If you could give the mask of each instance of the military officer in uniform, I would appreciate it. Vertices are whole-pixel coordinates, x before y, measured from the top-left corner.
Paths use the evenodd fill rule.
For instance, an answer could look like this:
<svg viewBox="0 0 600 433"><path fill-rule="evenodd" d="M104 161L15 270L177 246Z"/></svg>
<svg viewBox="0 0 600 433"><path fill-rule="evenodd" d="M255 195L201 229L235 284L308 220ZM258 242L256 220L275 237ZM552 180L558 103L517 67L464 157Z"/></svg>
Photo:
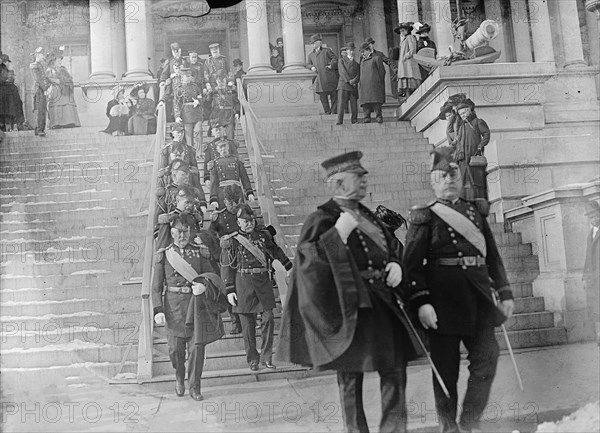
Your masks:
<svg viewBox="0 0 600 433"><path fill-rule="evenodd" d="M220 50L220 46L218 43L214 43L210 45L209 44L210 54L205 63L205 81L210 83L212 88L217 87L217 79L226 77L229 73L229 66L226 57L221 55Z"/></svg>
<svg viewBox="0 0 600 433"><path fill-rule="evenodd" d="M222 266L222 276L226 289L228 300L233 307L233 311L239 314L241 322L247 361L251 370L256 372L259 368L259 362L269 369L277 368L272 362L272 351L274 331L274 323L273 308L275 308L275 299L273 287L269 274L273 260L279 260L288 272L292 269L292 264L283 251L276 243L269 231L257 229L255 216L251 208L246 204L240 204L236 214L239 231L228 236L221 244L230 260ZM261 329L261 347L260 356L256 349L256 314L262 312Z"/></svg>
<svg viewBox="0 0 600 433"><path fill-rule="evenodd" d="M212 125L214 140L207 144L206 148L204 150L204 181L206 185L210 186L210 172L214 164L214 160L219 156L217 149L217 144L223 141L227 141L229 148L229 154L238 157L238 150L239 144L234 140L228 139L226 132L227 124L220 121L218 121Z"/></svg>
<svg viewBox="0 0 600 433"><path fill-rule="evenodd" d="M178 159L182 160L188 165L190 172L190 182L193 187L200 188L200 181L199 172L196 155L196 150L191 146L187 145L184 139L184 126L180 123L174 123L171 128L171 134L174 140L162 150L161 161L161 169L166 173L174 160Z"/></svg>
<svg viewBox="0 0 600 433"><path fill-rule="evenodd" d="M237 89L232 76L217 78L217 87L207 93L207 97L211 105L211 112L210 123L214 124L218 122L223 125L227 125L227 135L229 139L234 139L235 128L235 124L240 114L240 104L237 95Z"/></svg>
<svg viewBox="0 0 600 433"><path fill-rule="evenodd" d="M212 213L212 220L208 230L215 233L218 238L226 240L228 235L235 233L238 229L236 213L237 207L242 199L242 189L237 185L227 185L223 191L224 201L225 207ZM240 334L242 331L239 315L232 310L233 306L229 303L228 311L232 320L232 325L231 334ZM221 257L221 262L226 263L227 259L226 255Z"/></svg>
<svg viewBox="0 0 600 433"><path fill-rule="evenodd" d="M166 324L169 356L175 371L176 380L175 391L178 396L183 396L185 391L186 351L187 345L188 377L191 398L200 402L203 398L201 391L201 378L205 357L205 345L222 337L224 333L220 312L224 311L218 279L209 261L203 254L200 248L190 243L190 226L194 224L194 219L190 215L183 214L176 217L171 224L172 245L160 251L159 259L155 265L152 292L152 300L154 307L154 319L157 324ZM193 275L189 275L189 266Z"/></svg>
<svg viewBox="0 0 600 433"><path fill-rule="evenodd" d="M40 136L46 136L45 132L47 113L47 100L45 92L48 90L51 85L50 80L46 74L45 55L42 47L38 47L33 54L34 58L34 62L29 65L35 84L36 92L34 98L34 105L37 112L37 122L35 130L35 135Z"/></svg>
<svg viewBox="0 0 600 433"><path fill-rule="evenodd" d="M361 165L362 152L354 151L331 158L321 163L327 173L327 181L334 197L319 207L305 221L298 245L294 270L282 319L276 358L322 370L336 370L344 424L348 432L369 432L368 425L363 407L363 386L364 372L377 371L380 377L382 415L379 427L380 432L406 432L407 420L405 397L407 362L414 358L415 352L407 327L407 317L402 318L397 302L403 277L399 257L395 254L394 237L369 209L359 202L367 195L367 170Z"/></svg>
<svg viewBox="0 0 600 433"><path fill-rule="evenodd" d="M205 78L204 67L204 63L200 61L198 53L195 51L189 52L189 67L191 70L194 81L201 89L205 89L204 82Z"/></svg>
<svg viewBox="0 0 600 433"><path fill-rule="evenodd" d="M155 226L155 230L157 238L156 243L157 250L166 246L170 243L169 232L170 234L169 225L172 219L173 212L177 209L181 212L186 211L190 212L189 205L193 203L195 208L201 208L193 213L203 214L206 212L206 201L202 190L195 188L190 185L190 173L189 168L184 161L178 159L173 161L170 168L171 177L170 182L166 187L161 187L157 188L157 204ZM185 194L180 191L182 187L187 187L194 198L184 201L186 193Z"/></svg>
<svg viewBox="0 0 600 433"><path fill-rule="evenodd" d="M217 150L220 156L213 161L213 165L210 171L210 203L212 207L224 208L223 192L223 188L228 185L237 185L241 186L247 199L251 201L255 199L247 171L243 163L239 158L229 154L229 142L224 140L217 143Z"/></svg>
<svg viewBox="0 0 600 433"><path fill-rule="evenodd" d="M503 263L487 220L490 205L484 200L467 201L460 198L461 183L459 166L454 162L452 146L434 149L430 181L437 198L425 206L416 206L411 209L404 253L404 263L408 279L409 301L421 324L428 332L432 358L450 394L450 400L445 396L438 382L434 380L434 393L441 432L477 431L483 411L486 406L496 369L499 350L493 330L511 316L514 308L513 298ZM457 423L457 385L459 370L461 341L467 349L470 375L458 425ZM493 283L500 302L496 305L490 279Z"/></svg>
<svg viewBox="0 0 600 433"><path fill-rule="evenodd" d="M174 115L177 123L183 123L185 131L185 136L187 144L195 148L197 153L202 153L202 137L203 105L202 103L203 93L202 87L198 85L195 81L190 68L184 67L180 68L181 79L178 83L173 85L174 105Z"/></svg>

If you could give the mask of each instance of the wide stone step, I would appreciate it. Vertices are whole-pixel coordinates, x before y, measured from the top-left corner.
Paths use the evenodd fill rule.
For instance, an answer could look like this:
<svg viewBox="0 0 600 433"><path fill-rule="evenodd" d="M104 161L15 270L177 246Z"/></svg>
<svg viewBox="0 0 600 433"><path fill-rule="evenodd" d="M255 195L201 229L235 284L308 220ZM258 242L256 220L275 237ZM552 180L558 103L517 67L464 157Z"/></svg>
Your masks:
<svg viewBox="0 0 600 433"><path fill-rule="evenodd" d="M560 327L549 327L545 328L520 330L514 330L508 331L509 340L513 349L534 347L538 347L562 344L567 344L567 335L566 328ZM505 339L501 332L501 331L496 330L496 338L499 344L501 350L507 349Z"/></svg>
<svg viewBox="0 0 600 433"><path fill-rule="evenodd" d="M515 308L514 311L515 314L530 313L539 312L543 312L545 305L543 297L528 297L526 298L518 298L514 299Z"/></svg>
<svg viewBox="0 0 600 433"><path fill-rule="evenodd" d="M72 259L61 255L62 259L54 261L44 260L37 262L35 260L23 262L19 260L7 261L0 264L0 271L3 275L7 274L18 275L63 275L68 276L80 273L105 271L104 272L123 275L123 279L129 274L130 270L137 262L132 262L114 261L110 258L104 258L97 260L94 256L87 259Z"/></svg>
<svg viewBox="0 0 600 433"><path fill-rule="evenodd" d="M63 210L48 212L38 212L34 213L28 212L13 211L6 213L0 214L0 220L2 223L14 221L21 222L31 219L49 220L53 219L59 224L66 222L70 222L87 220L87 224L97 225L104 223L109 224L120 220L126 217L136 216L140 213L134 211L127 207L118 208L118 207L111 208L106 206L101 206L93 208L79 208L67 211Z"/></svg>
<svg viewBox="0 0 600 433"><path fill-rule="evenodd" d="M514 315L505 322L506 331L511 331L528 329L549 328L554 327L554 316L552 312L541 311L543 312L523 313Z"/></svg>
<svg viewBox="0 0 600 433"><path fill-rule="evenodd" d="M86 221L77 222L73 221L63 226L57 226L55 221L42 221L34 223L10 224L2 223L1 239L2 253L22 253L28 251L45 251L46 247L35 244L36 242L47 243L52 242L69 247L65 242L73 241L77 242L87 239L119 238L119 240L134 241L138 240L145 235L145 225L141 224L134 218L121 217L117 220L118 224L105 224L93 226ZM54 245L55 248L62 249L58 246Z"/></svg>
<svg viewBox="0 0 600 433"><path fill-rule="evenodd" d="M89 177L89 174L99 170L108 171L117 177L120 174L124 176L143 166L147 165L151 166L153 163L152 154L147 157L142 157L139 153L126 157L121 153L112 153L108 152L104 154L100 152L96 155L71 155L61 158L55 158L51 156L37 158L17 164L5 164L0 167L0 176L4 177L23 178L33 175L37 179L52 179L56 178L60 175L66 175L71 177L84 174Z"/></svg>
<svg viewBox="0 0 600 433"><path fill-rule="evenodd" d="M528 256L532 256L533 251L532 250L532 244L518 244L516 245L502 245L498 246L498 249L502 258L520 258ZM537 261L537 255L536 258Z"/></svg>
<svg viewBox="0 0 600 433"><path fill-rule="evenodd" d="M13 202L6 204L0 206L0 212L7 212L17 211L37 214L39 211L67 211L75 209L104 207L109 208L121 208L132 202L132 198L113 197L109 199L94 198L88 199L81 199L68 201L26 202Z"/></svg>
<svg viewBox="0 0 600 433"><path fill-rule="evenodd" d="M141 308L141 302L139 298L116 298L112 299L92 298L78 298L56 301L52 300L32 301L2 301L0 304L0 314L10 316L42 316L48 314L64 314L75 313L81 311L91 311L109 313L138 312Z"/></svg>
<svg viewBox="0 0 600 433"><path fill-rule="evenodd" d="M533 291L532 284L530 283L511 283L511 289L514 297L517 298L525 298L532 297L533 295Z"/></svg>
<svg viewBox="0 0 600 433"><path fill-rule="evenodd" d="M57 203L70 202L84 200L98 200L109 201L115 199L120 199L124 198L131 199L140 199L134 194L133 189L113 187L112 189L99 191L95 189L90 189L69 193L65 192L49 194L43 194L0 195L0 211L4 212L10 205L23 204L31 205L33 203Z"/></svg>
<svg viewBox="0 0 600 433"><path fill-rule="evenodd" d="M20 187L33 187L37 189L40 184L64 185L69 184L89 185L88 189L95 187L95 184L102 183L112 183L114 188L123 186L129 183L136 183L145 182L152 173L152 166L149 164L133 164L126 170L114 171L109 167L94 166L84 167L80 170L76 170L64 172L59 170L36 173L28 173L24 175L19 174L7 176L0 176L0 181L7 187L13 186Z"/></svg>
<svg viewBox="0 0 600 433"><path fill-rule="evenodd" d="M22 302L35 301L57 301L68 300L78 298L117 299L139 297L141 306L141 289L140 285L113 285L109 286L85 285L87 286L69 287L55 287L35 288L31 287L16 289L0 288L0 298L3 302L10 301L18 301Z"/></svg>
<svg viewBox="0 0 600 433"><path fill-rule="evenodd" d="M94 363L103 362L117 363L121 361L127 350L127 345L102 344L75 340L65 344L53 344L41 347L27 349L15 348L0 351L2 358L2 367L18 365L21 368L33 368L59 366L63 366L72 364L90 362ZM137 346L134 346L129 352L127 360L132 361L137 360Z"/></svg>
<svg viewBox="0 0 600 433"><path fill-rule="evenodd" d="M89 327L127 329L131 328L132 323L139 324L141 321L141 312L107 313L88 311L81 311L81 312L62 314L48 314L44 316L0 316L0 324L3 330L10 331L11 327L16 324L20 331L53 330L60 328L81 327L79 328Z"/></svg>
<svg viewBox="0 0 600 433"><path fill-rule="evenodd" d="M37 275L25 274L11 274L3 273L0 277L0 286L4 289L15 289L33 287L39 288L52 287L63 287L67 288L78 287L84 285L105 284L112 285L124 279L123 277L114 272L103 269L97 270L88 270L75 274L70 275L54 274ZM137 274L132 275L137 277Z"/></svg>
<svg viewBox="0 0 600 433"><path fill-rule="evenodd" d="M7 186L0 183L0 193L3 196L22 196L31 195L44 197L45 195L58 194L64 194L79 193L87 191L111 191L117 189L121 189L130 191L134 194L144 194L150 187L149 179L151 175L148 173L148 177L145 181L142 177L139 182L115 183L113 178L110 182L98 182L91 184L64 184L58 185L50 183L31 183L23 187L15 186Z"/></svg>

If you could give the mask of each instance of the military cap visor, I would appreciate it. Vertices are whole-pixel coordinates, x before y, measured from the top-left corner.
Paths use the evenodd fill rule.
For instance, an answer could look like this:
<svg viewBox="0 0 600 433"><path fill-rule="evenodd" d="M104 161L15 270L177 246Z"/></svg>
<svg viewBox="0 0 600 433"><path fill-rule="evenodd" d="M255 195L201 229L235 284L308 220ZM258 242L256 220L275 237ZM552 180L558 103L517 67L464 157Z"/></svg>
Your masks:
<svg viewBox="0 0 600 433"><path fill-rule="evenodd" d="M361 151L353 151L328 159L321 164L326 171L328 178L335 174L343 172L352 173L363 175L369 172L361 165L360 160L363 155Z"/></svg>
<svg viewBox="0 0 600 433"><path fill-rule="evenodd" d="M178 123L174 123L171 128L172 133L173 132L178 131L178 132L182 132L184 131L184 127L182 124Z"/></svg>
<svg viewBox="0 0 600 433"><path fill-rule="evenodd" d="M221 46L220 45L219 43L214 43L209 45L209 49L217 48Z"/></svg>
<svg viewBox="0 0 600 433"><path fill-rule="evenodd" d="M175 42L173 43L171 43L170 47L172 51L175 50L179 50L180 48L180 47L179 43Z"/></svg>
<svg viewBox="0 0 600 433"><path fill-rule="evenodd" d="M238 209L236 213L236 217L239 219L251 220L255 218L255 215L252 209L249 205L245 204L241 204L238 208Z"/></svg>
<svg viewBox="0 0 600 433"><path fill-rule="evenodd" d="M171 167L171 171L177 170L182 171L186 173L190 173L189 167L184 161L180 159L177 159L172 162Z"/></svg>

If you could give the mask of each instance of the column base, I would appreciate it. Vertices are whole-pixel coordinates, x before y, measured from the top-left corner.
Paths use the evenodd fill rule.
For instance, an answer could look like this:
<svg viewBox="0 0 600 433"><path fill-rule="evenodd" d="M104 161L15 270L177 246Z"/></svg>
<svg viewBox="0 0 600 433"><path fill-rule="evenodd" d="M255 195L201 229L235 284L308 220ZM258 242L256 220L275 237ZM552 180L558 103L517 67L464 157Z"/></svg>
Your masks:
<svg viewBox="0 0 600 433"><path fill-rule="evenodd" d="M274 72L273 68L269 65L256 65L248 68L247 74L251 75L258 74L270 74L274 73Z"/></svg>
<svg viewBox="0 0 600 433"><path fill-rule="evenodd" d="M130 70L132 71L128 71L123 74L123 79L126 80L145 80L152 79L152 77L148 71L149 70Z"/></svg>
<svg viewBox="0 0 600 433"><path fill-rule="evenodd" d="M110 71L96 71L98 72L94 72L89 76L88 80L91 81L114 81L116 78L114 73Z"/></svg>
<svg viewBox="0 0 600 433"><path fill-rule="evenodd" d="M569 62L565 63L564 68L565 69L579 69L588 67L587 63L583 60L576 60Z"/></svg>
<svg viewBox="0 0 600 433"><path fill-rule="evenodd" d="M286 64L283 69L282 73L287 74L294 73L311 72L306 68L305 64ZM315 74L316 76L316 73L312 73Z"/></svg>
<svg viewBox="0 0 600 433"><path fill-rule="evenodd" d="M258 117L281 117L318 114L320 108L320 104L315 96L313 82L314 73L305 69L301 72L275 73L249 74L245 75L243 81L247 88L248 101L253 110Z"/></svg>

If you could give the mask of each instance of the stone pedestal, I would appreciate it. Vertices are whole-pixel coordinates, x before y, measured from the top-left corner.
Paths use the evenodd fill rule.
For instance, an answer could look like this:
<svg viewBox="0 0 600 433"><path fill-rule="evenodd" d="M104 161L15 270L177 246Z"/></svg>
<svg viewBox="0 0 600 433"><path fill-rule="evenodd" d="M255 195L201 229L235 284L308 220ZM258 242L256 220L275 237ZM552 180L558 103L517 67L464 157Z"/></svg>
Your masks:
<svg viewBox="0 0 600 433"><path fill-rule="evenodd" d="M584 247L590 227L584 212L584 203L590 199L597 199L600 194L600 180L588 185L576 184L557 188L524 198L522 203L533 211L533 222L536 229L540 274L533 284L533 295L544 297L546 310L554 312L555 324L566 328L569 342L582 341L594 337L593 329L587 318L587 300L582 277L582 271L586 252Z"/></svg>
<svg viewBox="0 0 600 433"><path fill-rule="evenodd" d="M320 104L315 96L314 87L312 81L316 74L307 70L300 72L289 72L285 74L279 74L275 73L255 75L248 74L244 76L243 82L247 87L247 98L253 110L258 117L281 117L290 116L313 115L319 112Z"/></svg>

